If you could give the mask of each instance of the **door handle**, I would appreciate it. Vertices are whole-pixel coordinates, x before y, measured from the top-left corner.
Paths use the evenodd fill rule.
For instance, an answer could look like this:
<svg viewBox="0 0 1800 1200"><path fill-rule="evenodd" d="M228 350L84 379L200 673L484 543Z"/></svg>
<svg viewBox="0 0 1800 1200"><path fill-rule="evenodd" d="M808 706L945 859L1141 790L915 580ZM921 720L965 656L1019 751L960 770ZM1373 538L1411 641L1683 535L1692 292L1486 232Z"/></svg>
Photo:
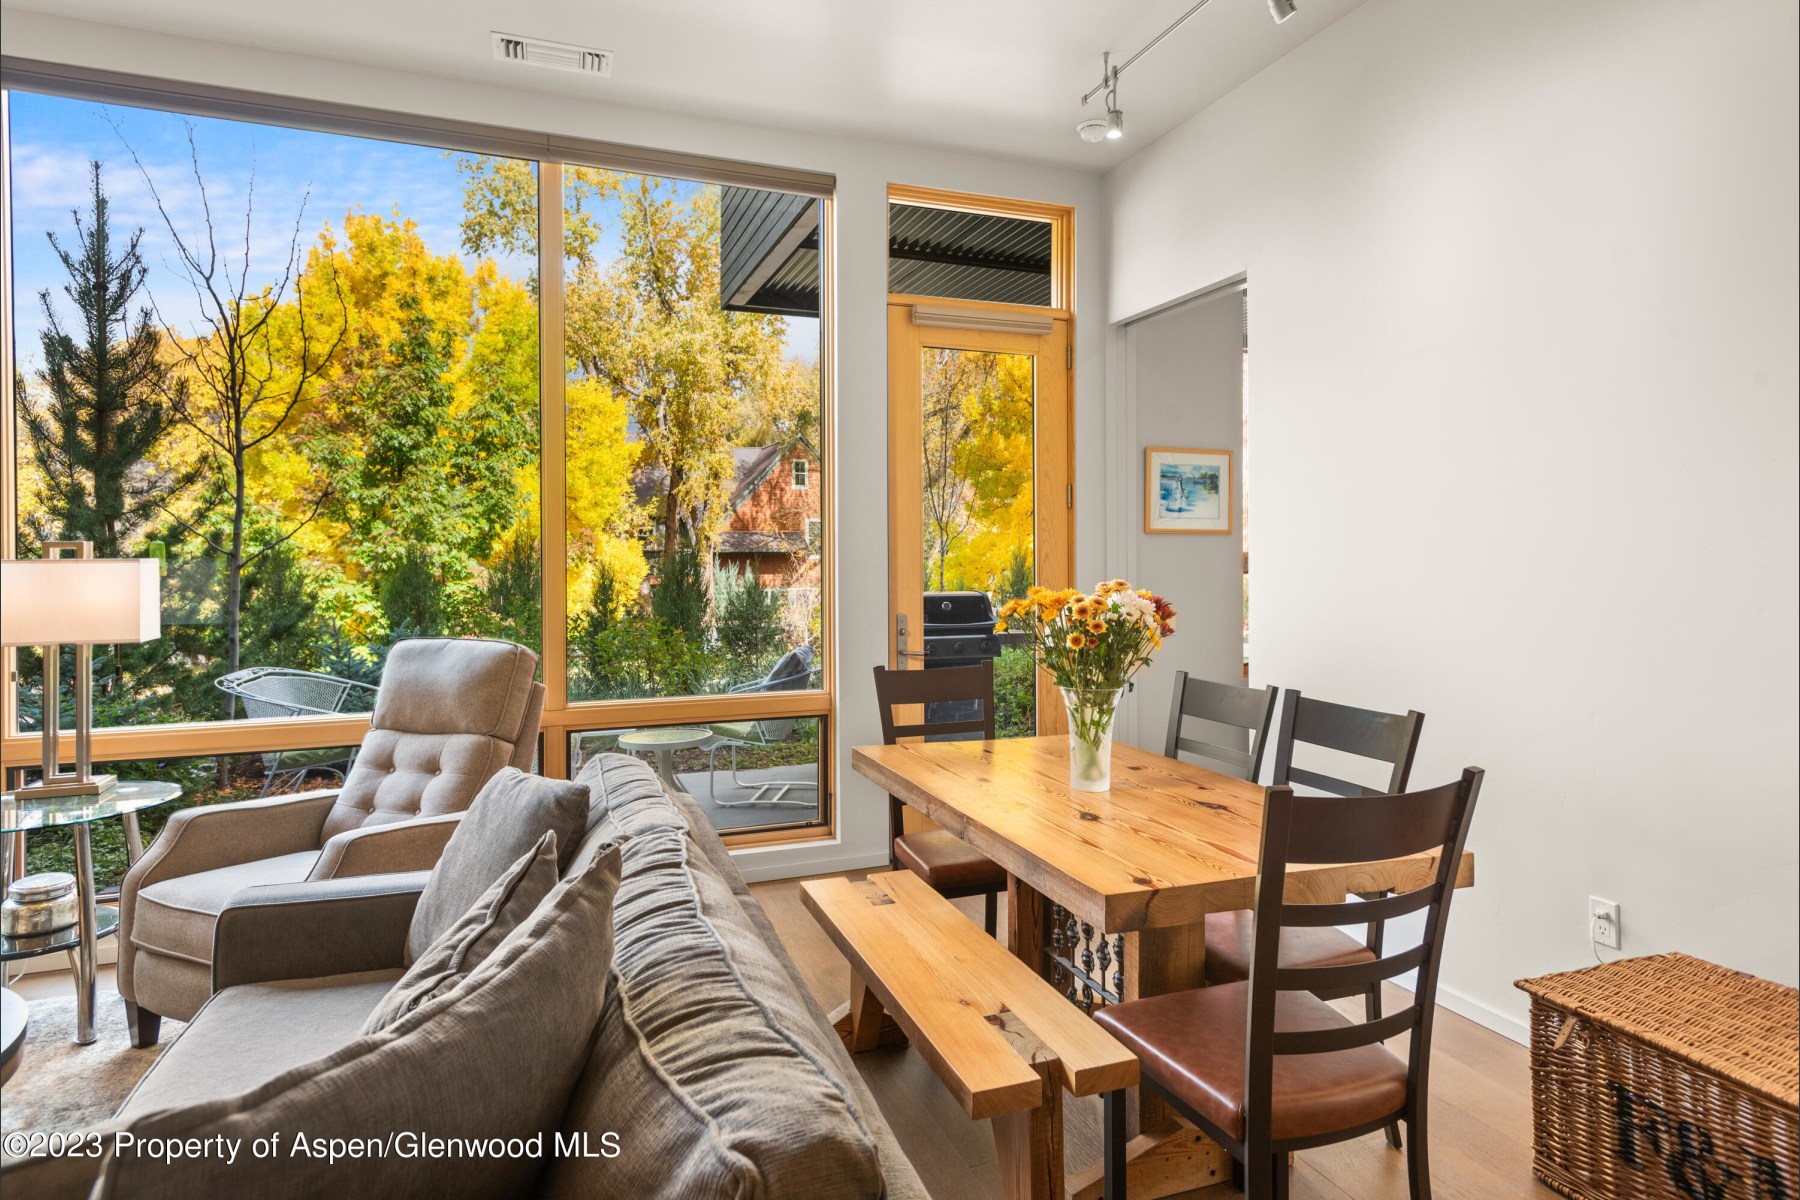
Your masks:
<svg viewBox="0 0 1800 1200"><path fill-rule="evenodd" d="M909 637L907 614L903 612L896 615L896 656L899 661L899 669L907 669L907 660L912 658L923 659L929 657L926 651L909 651L908 646Z"/></svg>

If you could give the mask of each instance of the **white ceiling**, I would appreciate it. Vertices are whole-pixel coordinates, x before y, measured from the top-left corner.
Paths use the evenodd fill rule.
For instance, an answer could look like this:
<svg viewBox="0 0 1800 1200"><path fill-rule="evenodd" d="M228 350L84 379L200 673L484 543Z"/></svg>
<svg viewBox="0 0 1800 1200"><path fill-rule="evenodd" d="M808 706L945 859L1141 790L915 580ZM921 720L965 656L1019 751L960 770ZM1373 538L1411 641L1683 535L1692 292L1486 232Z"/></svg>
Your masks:
<svg viewBox="0 0 1800 1200"><path fill-rule="evenodd" d="M673 0L633 3L617 0L332 0L272 4L263 0L8 0L7 7L207 39L561 94L582 95L625 105L811 131L866 135L1104 170L1214 101L1353 9L1363 0L1297 0L1299 13L1277 27L1264 0L1212 0L1199 14L1122 76L1119 98L1129 135L1119 143L1092 145L1079 141L1072 127L1101 103L1082 108L1079 97L1099 79L1102 49L1122 59L1188 7L1193 0ZM610 80L495 62L489 44L491 30L607 48L616 54Z"/></svg>

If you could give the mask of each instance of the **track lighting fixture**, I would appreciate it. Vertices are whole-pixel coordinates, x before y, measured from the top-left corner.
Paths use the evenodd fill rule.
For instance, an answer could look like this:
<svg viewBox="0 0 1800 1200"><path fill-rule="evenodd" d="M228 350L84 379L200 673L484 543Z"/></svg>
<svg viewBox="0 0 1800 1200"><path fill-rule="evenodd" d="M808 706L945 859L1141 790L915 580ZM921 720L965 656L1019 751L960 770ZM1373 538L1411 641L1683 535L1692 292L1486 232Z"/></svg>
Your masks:
<svg viewBox="0 0 1800 1200"><path fill-rule="evenodd" d="M1199 1L1137 51L1116 67L1110 65L1110 53L1102 53L1103 70L1101 82L1082 96L1081 102L1085 106L1097 95L1105 92L1107 113L1104 119L1089 119L1077 123L1077 132L1084 141L1093 142L1121 139L1124 135L1124 116L1116 101L1119 75L1203 8L1209 0ZM1296 13L1295 0L1268 0L1271 15L1278 25Z"/></svg>

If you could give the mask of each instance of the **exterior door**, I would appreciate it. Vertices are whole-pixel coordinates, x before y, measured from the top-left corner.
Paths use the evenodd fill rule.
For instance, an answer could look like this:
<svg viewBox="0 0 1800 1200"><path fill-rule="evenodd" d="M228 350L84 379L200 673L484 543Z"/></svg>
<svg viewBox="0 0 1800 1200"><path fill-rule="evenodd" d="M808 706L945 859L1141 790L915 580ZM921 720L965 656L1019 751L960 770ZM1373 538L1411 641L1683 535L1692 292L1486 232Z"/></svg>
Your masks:
<svg viewBox="0 0 1800 1200"><path fill-rule="evenodd" d="M890 667L925 670L926 595L946 592L984 593L995 608L1033 584L1061 588L1071 583L1072 509L1069 320L1053 311L984 303L895 299L889 306ZM1060 699L1031 665L1029 648L1018 634L1002 635L995 665L998 736L1020 736L1065 729Z"/></svg>

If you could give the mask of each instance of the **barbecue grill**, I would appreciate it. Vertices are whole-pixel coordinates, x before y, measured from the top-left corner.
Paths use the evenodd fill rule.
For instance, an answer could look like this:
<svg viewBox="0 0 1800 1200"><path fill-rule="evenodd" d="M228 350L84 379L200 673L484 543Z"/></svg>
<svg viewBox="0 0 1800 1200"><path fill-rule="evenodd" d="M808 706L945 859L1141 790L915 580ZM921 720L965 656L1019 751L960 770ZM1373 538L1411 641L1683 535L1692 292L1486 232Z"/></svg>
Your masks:
<svg viewBox="0 0 1800 1200"><path fill-rule="evenodd" d="M975 665L998 657L1001 650L1000 639L994 631L995 609L989 596L985 592L927 592L924 597L924 656L922 664L926 669ZM933 723L979 720L981 716L981 701L967 700L935 703L926 706L926 720ZM981 735L977 732L964 734L943 734L932 736L927 740L979 740Z"/></svg>
<svg viewBox="0 0 1800 1200"><path fill-rule="evenodd" d="M923 599L925 668L972 665L998 657L1001 651L1000 639L994 631L996 617L992 599L984 592L961 591L926 593Z"/></svg>

